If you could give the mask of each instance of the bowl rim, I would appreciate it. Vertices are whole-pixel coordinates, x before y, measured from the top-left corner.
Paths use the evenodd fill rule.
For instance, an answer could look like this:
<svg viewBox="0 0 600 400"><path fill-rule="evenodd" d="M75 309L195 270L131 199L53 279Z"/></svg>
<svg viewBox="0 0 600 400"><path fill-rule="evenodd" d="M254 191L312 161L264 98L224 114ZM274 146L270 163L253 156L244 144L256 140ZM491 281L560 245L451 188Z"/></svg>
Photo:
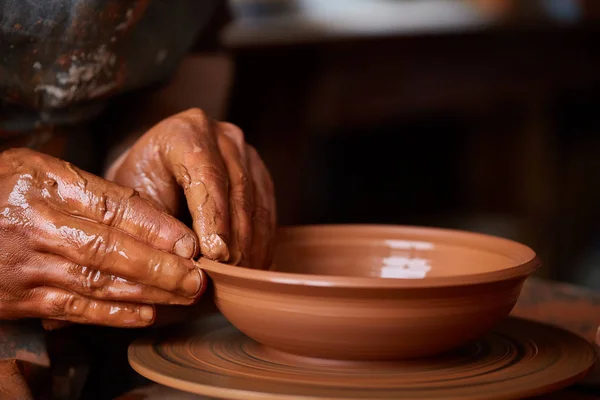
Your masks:
<svg viewBox="0 0 600 400"><path fill-rule="evenodd" d="M316 229L329 229L359 230L371 229L380 230L385 229L425 235L447 235L477 238L481 240L493 241L530 253L529 259L512 267L494 271L455 276L434 277L421 279L396 279L376 277L342 276L292 273L279 271L261 270L215 262L202 257L198 261L198 266L211 275L219 275L249 281L283 285L336 288L361 288L368 289L385 288L392 289L397 288L416 289L442 287L464 286L497 282L527 277L537 270L542 264L535 251L526 245L516 241L497 236L464 230L422 226L383 224L312 224L280 227L278 231L291 231Z"/></svg>

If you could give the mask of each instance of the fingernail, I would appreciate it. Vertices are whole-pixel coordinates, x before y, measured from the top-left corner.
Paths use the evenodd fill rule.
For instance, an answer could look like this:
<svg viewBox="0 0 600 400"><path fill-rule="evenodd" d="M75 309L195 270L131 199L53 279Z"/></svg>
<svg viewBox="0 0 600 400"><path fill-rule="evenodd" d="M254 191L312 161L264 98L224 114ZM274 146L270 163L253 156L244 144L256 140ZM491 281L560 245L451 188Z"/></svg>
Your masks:
<svg viewBox="0 0 600 400"><path fill-rule="evenodd" d="M202 239L204 255L208 257L213 260L218 261L225 262L229 260L230 256L228 248L226 243L222 236L218 234L212 234L207 237L203 237Z"/></svg>
<svg viewBox="0 0 600 400"><path fill-rule="evenodd" d="M153 307L149 306L141 306L139 310L139 315L142 320L149 323L153 321L154 317L154 311Z"/></svg>
<svg viewBox="0 0 600 400"><path fill-rule="evenodd" d="M194 256L196 243L195 239L189 235L185 235L185 236L178 240L175 244L173 249L175 254L186 259L190 259Z"/></svg>
<svg viewBox="0 0 600 400"><path fill-rule="evenodd" d="M199 271L195 270L190 272L190 273L184 280L182 285L184 290L188 295L192 296L196 295L199 291L202 285L202 279Z"/></svg>

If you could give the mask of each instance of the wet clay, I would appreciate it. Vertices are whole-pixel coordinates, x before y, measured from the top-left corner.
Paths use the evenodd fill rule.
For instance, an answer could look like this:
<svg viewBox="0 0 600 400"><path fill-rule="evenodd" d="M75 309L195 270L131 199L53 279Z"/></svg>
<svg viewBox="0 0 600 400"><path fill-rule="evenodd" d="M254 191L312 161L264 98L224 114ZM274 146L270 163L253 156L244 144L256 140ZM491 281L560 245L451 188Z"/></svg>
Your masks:
<svg viewBox="0 0 600 400"><path fill-rule="evenodd" d="M276 259L270 270L289 273L346 277L421 279L448 277L458 282L458 277L467 277L472 275L506 270L534 259L536 253L524 246L498 238L491 239L486 236L439 230L439 234L434 238L431 230L415 228L375 227L349 227L343 228L319 227L302 227L281 230L278 237Z"/></svg>
<svg viewBox="0 0 600 400"><path fill-rule="evenodd" d="M434 358L384 362L351 361L347 362L321 360L289 355L272 350L257 343L236 329L220 316L202 319L180 330L161 333L149 338L138 340L129 347L129 362L134 369L145 377L163 385L209 397L244 400L251 398L284 400L289 399L434 399L438 400L511 399L527 398L556 391L581 380L591 369L596 359L595 349L588 342L571 333L550 326L519 319L507 319L488 334L456 351ZM267 330L276 324L264 325Z"/></svg>
<svg viewBox="0 0 600 400"><path fill-rule="evenodd" d="M539 267L540 263L534 252L526 246L509 240L479 234L430 228L416 228L397 226L297 226L280 230L272 271L252 271L203 259L199 263L215 284L215 303L224 316L243 333L265 345L284 352L311 357L348 360L384 360L430 356L453 349L484 334L509 315L518 298L525 279Z"/></svg>
<svg viewBox="0 0 600 400"><path fill-rule="evenodd" d="M151 129L136 142L108 171L107 178L125 186L134 188L146 199L167 213L177 216L184 210L179 209L181 194L185 197L193 222L193 228L199 239L200 254L205 257L230 264L261 269L270 265L276 221L276 212L273 185L270 175L255 149L245 143L244 136L240 129L231 124L214 121L199 109L191 109L166 119Z"/></svg>
<svg viewBox="0 0 600 400"><path fill-rule="evenodd" d="M203 291L206 280L192 260L199 247L194 233L184 225L143 199L133 190L95 176L50 156L25 149L15 149L1 153L0 158L0 241L2 245L0 259L0 319L47 318L65 321L127 327L148 326L155 318L154 304L173 304L188 305L194 303Z"/></svg>

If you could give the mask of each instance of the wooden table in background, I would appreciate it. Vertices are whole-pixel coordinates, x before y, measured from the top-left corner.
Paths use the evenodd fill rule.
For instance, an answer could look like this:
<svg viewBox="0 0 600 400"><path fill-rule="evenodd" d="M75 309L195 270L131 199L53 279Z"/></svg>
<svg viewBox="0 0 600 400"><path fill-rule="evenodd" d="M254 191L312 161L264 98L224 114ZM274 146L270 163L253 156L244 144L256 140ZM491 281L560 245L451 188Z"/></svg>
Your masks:
<svg viewBox="0 0 600 400"><path fill-rule="evenodd" d="M600 345L600 294L580 287L532 278L527 281L517 305L513 311L512 315L554 325L583 337L596 345ZM539 400L600 400L600 364L582 383L549 395L538 397ZM156 400L160 399L183 400L208 400L208 398L182 392L159 385L152 385L132 391L117 400Z"/></svg>

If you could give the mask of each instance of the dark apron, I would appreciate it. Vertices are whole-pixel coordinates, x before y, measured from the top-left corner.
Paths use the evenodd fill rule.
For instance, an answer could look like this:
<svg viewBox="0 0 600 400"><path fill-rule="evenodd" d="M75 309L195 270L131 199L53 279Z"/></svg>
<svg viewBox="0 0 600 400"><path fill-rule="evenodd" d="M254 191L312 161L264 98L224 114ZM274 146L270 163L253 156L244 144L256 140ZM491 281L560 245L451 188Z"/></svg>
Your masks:
<svg viewBox="0 0 600 400"><path fill-rule="evenodd" d="M225 0L86 0L35 1L29 0L0 0L0 147L11 147L9 141L43 150L43 145L56 135L70 136L74 129L82 132L84 125L103 113L108 99L162 82L170 77L186 53L203 37L215 37L215 27L211 24L219 14L225 12ZM22 135L31 136L27 138L15 138Z"/></svg>

